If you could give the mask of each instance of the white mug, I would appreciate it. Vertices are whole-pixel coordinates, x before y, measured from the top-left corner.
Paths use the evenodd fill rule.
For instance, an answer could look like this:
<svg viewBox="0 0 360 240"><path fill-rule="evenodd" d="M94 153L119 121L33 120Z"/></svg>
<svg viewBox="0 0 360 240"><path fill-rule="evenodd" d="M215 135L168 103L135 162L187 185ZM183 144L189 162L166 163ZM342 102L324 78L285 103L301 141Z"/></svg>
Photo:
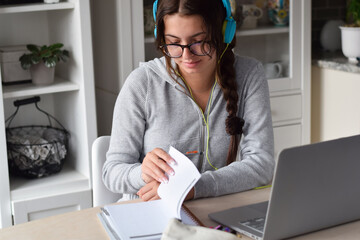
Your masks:
<svg viewBox="0 0 360 240"><path fill-rule="evenodd" d="M269 79L278 78L282 76L282 74L283 68L281 63L275 62L273 63L267 63L264 65L266 78Z"/></svg>

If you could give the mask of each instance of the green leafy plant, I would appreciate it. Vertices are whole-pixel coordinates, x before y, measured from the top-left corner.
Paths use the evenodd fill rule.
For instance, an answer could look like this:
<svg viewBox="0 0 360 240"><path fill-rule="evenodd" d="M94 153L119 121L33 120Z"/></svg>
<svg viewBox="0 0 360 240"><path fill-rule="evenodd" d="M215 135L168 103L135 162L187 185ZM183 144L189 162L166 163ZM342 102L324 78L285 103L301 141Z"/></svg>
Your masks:
<svg viewBox="0 0 360 240"><path fill-rule="evenodd" d="M22 68L24 69L28 69L33 65L40 63L42 60L46 67L50 68L55 67L58 62L62 61L66 62L69 57L69 52L66 50L61 50L64 44L60 43L56 43L48 46L47 45L39 46L31 44L29 44L25 47L31 52L27 54L23 54L19 59L21 63Z"/></svg>
<svg viewBox="0 0 360 240"><path fill-rule="evenodd" d="M347 20L350 24L346 25L348 26L353 27L360 27L360 0L350 0L347 7Z"/></svg>

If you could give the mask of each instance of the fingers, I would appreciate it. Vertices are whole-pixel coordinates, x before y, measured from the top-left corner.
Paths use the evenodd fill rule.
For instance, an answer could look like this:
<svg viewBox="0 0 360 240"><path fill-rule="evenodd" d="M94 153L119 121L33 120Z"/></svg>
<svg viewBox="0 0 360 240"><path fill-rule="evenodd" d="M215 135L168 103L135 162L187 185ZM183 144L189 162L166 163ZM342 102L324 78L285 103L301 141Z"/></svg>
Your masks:
<svg viewBox="0 0 360 240"><path fill-rule="evenodd" d="M176 163L174 159L172 158L171 157L167 152L160 148L155 148L153 151L156 155L164 161L166 162L170 165L171 165Z"/></svg>
<svg viewBox="0 0 360 240"><path fill-rule="evenodd" d="M169 175L174 175L175 173L173 169L168 165L171 164L175 164L175 160L172 159L170 155L163 150L159 148L157 148L152 151L148 153L147 154L144 159L142 165L142 173L147 175L149 177L157 180L157 181L166 183L168 182L168 178L165 173ZM147 182L145 178L143 175L143 179L146 183Z"/></svg>
<svg viewBox="0 0 360 240"><path fill-rule="evenodd" d="M154 180L155 179L150 176L144 173L142 173L142 175L141 175L143 180L144 180L145 183L148 183Z"/></svg>
<svg viewBox="0 0 360 240"><path fill-rule="evenodd" d="M152 190L154 187L155 186L160 184L158 182L154 180L155 181L152 181L141 188L140 189L137 193L137 195L141 196L140 197L145 194ZM157 192L157 187L156 189Z"/></svg>
<svg viewBox="0 0 360 240"><path fill-rule="evenodd" d="M153 181L147 184L138 191L138 193L137 193L142 200L147 201L153 200L160 199L160 198L157 193L157 190L160 184L156 181Z"/></svg>
<svg viewBox="0 0 360 240"><path fill-rule="evenodd" d="M160 199L161 198L157 195L155 195L155 196L148 200L149 201L151 201Z"/></svg>
<svg viewBox="0 0 360 240"><path fill-rule="evenodd" d="M143 201L150 201L160 199L160 198L157 194L157 193L152 192L154 191L150 191L144 194L140 197Z"/></svg>
<svg viewBox="0 0 360 240"><path fill-rule="evenodd" d="M168 180L166 176L160 167L153 162L157 160L151 160L146 163L143 163L142 169L142 173L147 175L151 177L150 178L154 179L159 182L165 182L165 184ZM143 177L144 181L146 180Z"/></svg>

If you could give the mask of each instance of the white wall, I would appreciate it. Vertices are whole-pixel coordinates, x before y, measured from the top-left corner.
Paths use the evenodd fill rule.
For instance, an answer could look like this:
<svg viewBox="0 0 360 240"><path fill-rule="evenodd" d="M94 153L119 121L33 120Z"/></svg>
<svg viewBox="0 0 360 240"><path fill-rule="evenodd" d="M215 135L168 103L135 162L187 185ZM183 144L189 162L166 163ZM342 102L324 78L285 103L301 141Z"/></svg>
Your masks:
<svg viewBox="0 0 360 240"><path fill-rule="evenodd" d="M144 58L144 45L138 43L143 41L143 17L133 15L133 9L143 8L142 0L108 0L105 2L97 0L91 0L92 29L95 81L96 96L98 135L109 135L111 131L112 117L114 104L121 87L129 74Z"/></svg>

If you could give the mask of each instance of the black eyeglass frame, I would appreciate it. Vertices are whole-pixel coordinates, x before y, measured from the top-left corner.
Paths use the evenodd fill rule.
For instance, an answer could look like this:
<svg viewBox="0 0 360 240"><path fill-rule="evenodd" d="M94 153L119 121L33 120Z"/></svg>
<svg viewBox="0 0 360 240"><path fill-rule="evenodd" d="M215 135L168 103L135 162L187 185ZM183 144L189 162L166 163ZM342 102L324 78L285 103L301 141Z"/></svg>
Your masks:
<svg viewBox="0 0 360 240"><path fill-rule="evenodd" d="M209 41L199 41L197 42L191 43L186 45L176 44L175 43L171 44L165 44L160 46L160 47L167 56L171 58L178 58L182 57L183 53L185 48L188 48L191 53L197 56L205 56L210 54L212 49L211 45ZM171 56L167 49L168 46L177 46L182 48L182 52L181 55L177 56ZM202 44L202 50L203 54L198 54L194 52L191 50L191 46L195 45L196 44ZM205 44L205 43L209 44L209 51L206 53L203 52L203 44Z"/></svg>

